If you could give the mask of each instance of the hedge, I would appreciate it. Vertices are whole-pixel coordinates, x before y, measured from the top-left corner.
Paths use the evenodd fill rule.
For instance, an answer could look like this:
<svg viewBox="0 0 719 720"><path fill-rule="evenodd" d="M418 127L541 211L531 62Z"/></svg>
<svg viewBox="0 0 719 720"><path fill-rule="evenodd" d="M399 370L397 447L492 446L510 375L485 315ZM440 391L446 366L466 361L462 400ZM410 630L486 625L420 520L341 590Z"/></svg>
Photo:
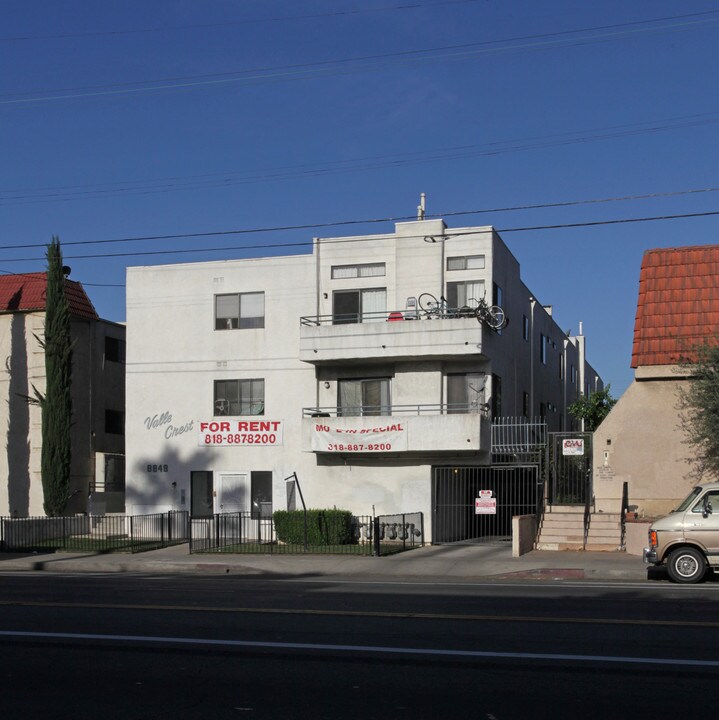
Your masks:
<svg viewBox="0 0 719 720"><path fill-rule="evenodd" d="M352 520L353 516L350 511L334 509L307 509L307 544L314 546L341 545L351 544L356 541L352 529L353 525ZM304 511L300 510L290 511L277 510L273 514L274 525L277 539L287 544L304 544L305 540Z"/></svg>

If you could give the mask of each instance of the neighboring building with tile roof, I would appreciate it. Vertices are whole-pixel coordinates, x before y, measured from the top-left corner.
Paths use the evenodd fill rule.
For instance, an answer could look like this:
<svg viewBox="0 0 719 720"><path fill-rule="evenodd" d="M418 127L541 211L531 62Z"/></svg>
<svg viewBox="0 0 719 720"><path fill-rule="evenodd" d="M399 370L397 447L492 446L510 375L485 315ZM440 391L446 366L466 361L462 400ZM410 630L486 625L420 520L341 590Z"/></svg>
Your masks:
<svg viewBox="0 0 719 720"><path fill-rule="evenodd" d="M125 326L100 319L81 283L67 280L65 286L71 314L71 333L74 344L71 394L73 406L71 484L72 497L67 509L69 514L91 510L122 510L124 506L124 448ZM40 472L42 440L40 406L34 401L35 389L42 393L45 389L45 357L40 341L44 334L47 276L45 272L0 276L0 352L4 360L4 370L0 376L0 427L6 428L5 452L0 453L0 477L8 478L0 488L0 516L28 517L44 515L42 485Z"/></svg>
<svg viewBox="0 0 719 720"><path fill-rule="evenodd" d="M641 270L631 367L674 365L689 354L696 343L716 335L719 331L719 245L652 250L645 253Z"/></svg>
<svg viewBox="0 0 719 720"><path fill-rule="evenodd" d="M597 431L594 440L595 461L594 486L597 506L610 512L620 500L623 482L628 482L629 505L637 505L640 515L655 516L670 511L697 481L689 458L690 452L679 416L679 389L688 382L686 372L681 369L681 361L691 357L693 346L719 334L719 244L651 250L644 254L640 276L631 365L635 370L635 379Z"/></svg>

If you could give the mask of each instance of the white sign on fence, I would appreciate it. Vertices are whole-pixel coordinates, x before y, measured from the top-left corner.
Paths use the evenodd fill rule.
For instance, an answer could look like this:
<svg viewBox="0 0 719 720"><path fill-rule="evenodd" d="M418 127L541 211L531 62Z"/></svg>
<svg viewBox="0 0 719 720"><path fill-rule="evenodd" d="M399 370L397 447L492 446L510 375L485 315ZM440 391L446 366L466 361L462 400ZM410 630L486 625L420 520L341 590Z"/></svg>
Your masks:
<svg viewBox="0 0 719 720"><path fill-rule="evenodd" d="M565 456L579 456L584 455L584 439L563 439L562 444L562 454Z"/></svg>
<svg viewBox="0 0 719 720"><path fill-rule="evenodd" d="M475 501L475 514L496 514L496 498L492 497L492 490L480 490L479 495Z"/></svg>

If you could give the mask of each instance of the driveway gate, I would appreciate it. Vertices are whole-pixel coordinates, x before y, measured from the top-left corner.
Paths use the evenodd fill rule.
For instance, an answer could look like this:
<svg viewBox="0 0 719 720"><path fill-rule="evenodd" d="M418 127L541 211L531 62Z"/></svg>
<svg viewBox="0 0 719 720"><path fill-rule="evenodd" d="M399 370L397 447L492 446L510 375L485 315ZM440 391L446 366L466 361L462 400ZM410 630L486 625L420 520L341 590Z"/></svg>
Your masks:
<svg viewBox="0 0 719 720"><path fill-rule="evenodd" d="M432 480L433 515L432 543L500 543L511 542L512 530L512 516L517 515L535 514L542 487L538 465L455 467L433 467Z"/></svg>

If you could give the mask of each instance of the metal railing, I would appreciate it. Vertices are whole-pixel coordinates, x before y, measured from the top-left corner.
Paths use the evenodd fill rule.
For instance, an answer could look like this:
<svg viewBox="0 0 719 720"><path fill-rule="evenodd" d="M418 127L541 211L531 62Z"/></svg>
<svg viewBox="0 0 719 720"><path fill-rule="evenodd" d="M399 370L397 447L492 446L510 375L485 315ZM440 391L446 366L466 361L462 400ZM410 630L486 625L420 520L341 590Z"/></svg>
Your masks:
<svg viewBox="0 0 719 720"><path fill-rule="evenodd" d="M418 415L474 414L488 415L488 405L480 403L445 403L438 404L381 405L345 406L307 407L302 409L303 417L353 417L376 416L391 416L403 414Z"/></svg>
<svg viewBox="0 0 719 720"><path fill-rule="evenodd" d="M625 550L626 544L626 523L628 508L628 482L623 482L622 493L621 516L621 525L620 548Z"/></svg>
<svg viewBox="0 0 719 720"><path fill-rule="evenodd" d="M215 514L210 516L190 518L190 553L302 554L307 553L370 556L388 555L424 545L423 513L415 513L380 516L352 516L346 520L324 511L298 511L286 514L279 531L273 518L260 518L249 512Z"/></svg>
<svg viewBox="0 0 719 720"><path fill-rule="evenodd" d="M493 454L524 454L535 453L543 451L547 444L547 422L540 418L531 418L506 416L493 418L491 432L491 445Z"/></svg>
<svg viewBox="0 0 719 720"><path fill-rule="evenodd" d="M188 519L190 515L185 511L171 511L164 513L131 516L125 515L79 515L68 517L36 517L22 518L0 517L0 551L28 552L33 551L106 552L127 552L134 553L156 549L187 542L189 535Z"/></svg>
<svg viewBox="0 0 719 720"><path fill-rule="evenodd" d="M385 322L422 320L430 318L435 319L470 320L476 322L476 314L474 310L466 307L456 308L447 307L440 314L436 311L426 311L419 308L415 309L389 310L374 312L350 313L338 313L314 316L304 316L300 318L300 325L307 326L359 324L371 322Z"/></svg>

